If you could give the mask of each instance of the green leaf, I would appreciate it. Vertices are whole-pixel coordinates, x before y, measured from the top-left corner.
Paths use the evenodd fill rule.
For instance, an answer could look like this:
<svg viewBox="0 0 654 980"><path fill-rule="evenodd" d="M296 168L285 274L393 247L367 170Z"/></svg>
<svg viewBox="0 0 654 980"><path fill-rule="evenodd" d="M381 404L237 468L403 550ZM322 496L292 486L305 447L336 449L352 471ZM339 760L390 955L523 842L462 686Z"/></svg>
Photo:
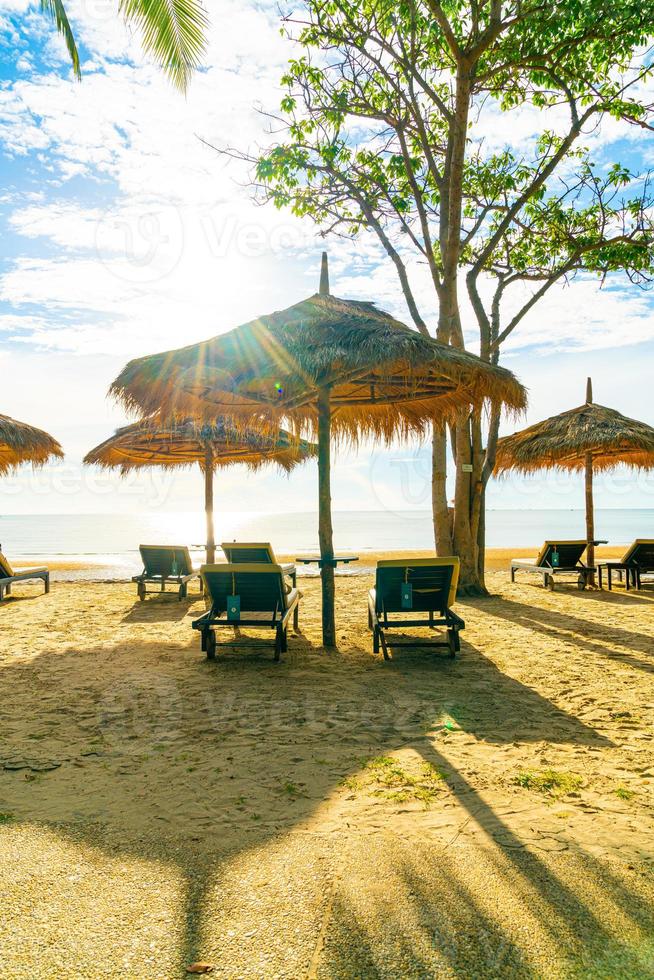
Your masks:
<svg viewBox="0 0 654 980"><path fill-rule="evenodd" d="M63 4L62 0L40 0L40 7L41 11L50 17L54 22L58 31L64 38L75 76L80 81L81 76L79 55L74 35Z"/></svg>
<svg viewBox="0 0 654 980"><path fill-rule="evenodd" d="M198 67L206 46L205 36L208 22L203 6L196 0L120 0L119 10L127 23L135 25L142 33L143 46L148 53L152 54L166 74L180 90L185 91L194 70Z"/></svg>

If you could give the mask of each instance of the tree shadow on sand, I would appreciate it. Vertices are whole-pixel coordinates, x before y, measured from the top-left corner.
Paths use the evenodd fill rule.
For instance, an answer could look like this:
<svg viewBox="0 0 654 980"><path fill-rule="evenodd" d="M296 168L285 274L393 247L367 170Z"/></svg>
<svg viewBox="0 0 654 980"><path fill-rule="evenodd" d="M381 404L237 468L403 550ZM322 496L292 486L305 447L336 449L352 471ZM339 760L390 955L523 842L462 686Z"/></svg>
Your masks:
<svg viewBox="0 0 654 980"><path fill-rule="evenodd" d="M600 623L569 614L568 610L555 611L517 601L511 598L504 597L492 609L491 614L549 638L567 641L604 659L615 661L643 671L654 672L654 642L652 636L627 630L615 624ZM608 643L614 643L622 649L608 648Z"/></svg>
<svg viewBox="0 0 654 980"><path fill-rule="evenodd" d="M182 643L163 636L158 642L142 639L39 655L28 664L4 665L0 678L0 708L5 739L0 756L14 768L0 770L0 807L15 816L8 827L42 826L105 855L166 863L178 869L186 882L174 976L183 976L185 965L198 958L214 961L223 976L390 976L398 973L380 961L379 932L366 927L340 883L356 880L366 862L366 837L352 844L357 827L338 826L321 832L320 811L367 758L411 746L427 761L453 769L434 745L445 716L454 718L469 735L492 744L529 741L609 747L608 739L501 670L468 643L457 662L415 651L384 665L359 648L344 656L326 654L299 638L291 638L284 662L274 665L270 647L233 649L212 664L204 660L195 635ZM412 901L411 909L375 900L386 916L383 935L395 936L394 963L413 956L405 975L431 975L435 959L467 977L465 929L485 943L486 955L531 974L520 939L497 919L451 864L416 872L410 847L396 852L393 872ZM570 921L587 921L584 936L596 946L617 943L583 891L565 882L522 844L467 779L455 772L450 783L458 803L501 848L498 870L519 897L540 896L542 929L560 944L569 941ZM628 948L624 952L630 976L638 976L642 963ZM260 900L250 897L262 868L269 877ZM421 943L410 941L418 914ZM379 880L374 863L368 863L371 879ZM240 923L257 922L255 934ZM358 929L356 960L351 942ZM147 609L145 621L161 612ZM615 890L623 902L626 885Z"/></svg>

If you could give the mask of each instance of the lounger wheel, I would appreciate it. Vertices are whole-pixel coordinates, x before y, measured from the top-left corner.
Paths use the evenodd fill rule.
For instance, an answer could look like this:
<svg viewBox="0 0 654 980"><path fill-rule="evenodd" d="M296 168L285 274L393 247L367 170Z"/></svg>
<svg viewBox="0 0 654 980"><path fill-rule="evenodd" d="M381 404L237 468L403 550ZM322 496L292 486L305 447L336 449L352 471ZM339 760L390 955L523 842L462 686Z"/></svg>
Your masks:
<svg viewBox="0 0 654 980"><path fill-rule="evenodd" d="M180 584L179 593L179 601L187 598L188 587L186 583Z"/></svg>
<svg viewBox="0 0 654 980"><path fill-rule="evenodd" d="M139 582L137 585L137 594L140 601L143 602L145 599L146 594L146 590L145 583Z"/></svg>
<svg viewBox="0 0 654 980"><path fill-rule="evenodd" d="M460 642L457 629L447 629L447 638L450 658L455 658L456 653L460 651Z"/></svg>
<svg viewBox="0 0 654 980"><path fill-rule="evenodd" d="M555 592L555 583L553 575L547 575L545 578L545 587L549 589L551 592Z"/></svg>
<svg viewBox="0 0 654 980"><path fill-rule="evenodd" d="M582 591L586 589L587 584L587 580L585 575L581 574L578 576L577 585L579 590Z"/></svg>
<svg viewBox="0 0 654 980"><path fill-rule="evenodd" d="M204 635L204 647L206 651L207 659L214 660L216 655L216 641L215 632L212 630L207 630Z"/></svg>

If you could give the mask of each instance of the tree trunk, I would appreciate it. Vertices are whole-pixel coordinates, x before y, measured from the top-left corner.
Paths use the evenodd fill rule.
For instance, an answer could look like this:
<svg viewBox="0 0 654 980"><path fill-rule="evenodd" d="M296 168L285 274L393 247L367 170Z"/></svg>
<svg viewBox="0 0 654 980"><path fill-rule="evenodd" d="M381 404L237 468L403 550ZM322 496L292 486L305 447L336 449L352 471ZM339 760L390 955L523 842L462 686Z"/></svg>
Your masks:
<svg viewBox="0 0 654 980"><path fill-rule="evenodd" d="M475 475L480 462L474 458L469 419L460 419L456 426L456 479L454 533L454 553L459 556L461 565L458 594L478 596L487 594L478 566L478 517L479 509L475 499L480 491Z"/></svg>
<svg viewBox="0 0 654 980"><path fill-rule="evenodd" d="M587 453L585 459L585 496L586 514L587 564L594 567L595 561L595 553L594 542L595 538L594 521L593 478L593 458L591 453ZM594 575L590 575L588 580L591 585L595 585L595 580Z"/></svg>
<svg viewBox="0 0 654 980"><path fill-rule="evenodd" d="M322 603L322 627L323 645L327 648L336 648L335 607L335 599L333 533L331 507L330 469L331 465L331 412L329 388L321 388L318 393L317 403L318 419L318 463L319 485L319 538L321 561Z"/></svg>
<svg viewBox="0 0 654 980"><path fill-rule="evenodd" d="M211 564L215 563L215 552L214 519L213 510L214 506L213 493L213 479L214 475L213 464L213 453L211 447L207 446L205 454L204 472L205 486L205 505L206 527L206 560L207 564Z"/></svg>
<svg viewBox="0 0 654 980"><path fill-rule="evenodd" d="M432 507L435 547L437 555L444 556L451 555L453 546L447 497L446 481L447 477L447 431L444 423L434 423L432 435Z"/></svg>
<svg viewBox="0 0 654 980"><path fill-rule="evenodd" d="M485 588L485 568L486 546L486 508L485 499L486 487L483 486L481 492L480 513L477 534L477 566L479 578Z"/></svg>

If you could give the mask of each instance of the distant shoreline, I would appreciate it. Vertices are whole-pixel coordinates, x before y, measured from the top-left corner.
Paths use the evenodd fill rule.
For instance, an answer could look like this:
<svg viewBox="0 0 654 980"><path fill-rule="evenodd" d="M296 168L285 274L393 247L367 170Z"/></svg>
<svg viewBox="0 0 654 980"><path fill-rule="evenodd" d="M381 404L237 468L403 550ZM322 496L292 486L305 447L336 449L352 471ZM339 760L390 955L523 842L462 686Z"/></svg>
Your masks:
<svg viewBox="0 0 654 980"><path fill-rule="evenodd" d="M74 581L78 580L108 582L128 582L132 574L111 564L82 558L64 559L51 558L47 555L23 557L19 555L11 558L16 567L26 567L46 564L53 574L54 579L60 581ZM336 574L351 576L369 574L379 560L393 558L428 557L434 553L429 550L379 550L381 551L360 552L360 560L343 570L339 570ZM486 552L486 571L497 571L508 570L509 560L514 557L528 558L535 555L535 548L488 548ZM624 545L598 547L597 557L619 557L624 551ZM317 574L315 566L300 566L298 570L299 577L313 577ZM298 555L280 552L277 556L280 561L293 561ZM195 565L201 564L202 558L194 556ZM342 549L345 554L357 553L347 549Z"/></svg>

